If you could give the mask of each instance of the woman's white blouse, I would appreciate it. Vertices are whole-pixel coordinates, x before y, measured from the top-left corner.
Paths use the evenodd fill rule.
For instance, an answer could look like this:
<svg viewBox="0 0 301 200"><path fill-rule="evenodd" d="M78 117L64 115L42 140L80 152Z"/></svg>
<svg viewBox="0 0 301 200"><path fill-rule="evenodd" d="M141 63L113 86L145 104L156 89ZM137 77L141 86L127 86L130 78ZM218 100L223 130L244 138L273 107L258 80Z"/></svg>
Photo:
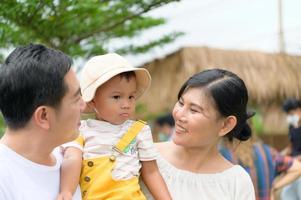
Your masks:
<svg viewBox="0 0 301 200"><path fill-rule="evenodd" d="M172 196L173 200L255 200L255 194L253 185L250 177L248 173L240 166L236 165L222 172L213 174L206 174L194 173L176 168L164 159L162 156L158 155L157 161L159 169L165 181ZM143 191L148 199L153 199L146 187L142 184Z"/></svg>

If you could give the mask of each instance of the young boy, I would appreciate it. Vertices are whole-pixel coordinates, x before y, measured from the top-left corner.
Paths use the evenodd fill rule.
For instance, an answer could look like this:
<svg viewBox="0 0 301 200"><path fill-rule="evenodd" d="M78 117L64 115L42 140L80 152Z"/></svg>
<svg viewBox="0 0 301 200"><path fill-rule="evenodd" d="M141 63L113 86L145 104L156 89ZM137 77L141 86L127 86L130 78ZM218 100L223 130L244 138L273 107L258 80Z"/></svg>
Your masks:
<svg viewBox="0 0 301 200"><path fill-rule="evenodd" d="M140 97L150 86L151 79L147 70L142 68L134 68L122 57L116 54L108 54L100 56L95 56L89 60L83 69L81 80L81 90L83 99L89 108L95 111L96 119L90 119L83 121L80 128L81 136L74 143L65 145L64 161L61 170L61 193L60 198L67 199L71 197L79 181L81 187L83 199L123 199L136 200L145 199L138 183L139 175L141 173L143 181L156 199L171 199L170 195L164 182L160 174L155 160L156 156L156 152L153 145L150 127L143 122L132 120L135 112L136 99Z"/></svg>

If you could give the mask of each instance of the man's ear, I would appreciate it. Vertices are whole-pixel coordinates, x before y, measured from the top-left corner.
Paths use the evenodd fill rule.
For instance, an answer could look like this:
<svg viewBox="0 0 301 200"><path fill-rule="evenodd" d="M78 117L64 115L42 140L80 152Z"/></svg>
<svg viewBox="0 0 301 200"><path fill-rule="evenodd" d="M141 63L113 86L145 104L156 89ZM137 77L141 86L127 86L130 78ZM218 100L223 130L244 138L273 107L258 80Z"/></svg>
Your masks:
<svg viewBox="0 0 301 200"><path fill-rule="evenodd" d="M50 111L48 107L44 106L39 106L35 111L33 114L33 117L35 124L42 128L46 130L49 130L50 128Z"/></svg>
<svg viewBox="0 0 301 200"><path fill-rule="evenodd" d="M224 136L232 130L233 130L233 129L236 125L237 124L237 120L235 116L228 116L222 123L222 127L219 132L219 136Z"/></svg>

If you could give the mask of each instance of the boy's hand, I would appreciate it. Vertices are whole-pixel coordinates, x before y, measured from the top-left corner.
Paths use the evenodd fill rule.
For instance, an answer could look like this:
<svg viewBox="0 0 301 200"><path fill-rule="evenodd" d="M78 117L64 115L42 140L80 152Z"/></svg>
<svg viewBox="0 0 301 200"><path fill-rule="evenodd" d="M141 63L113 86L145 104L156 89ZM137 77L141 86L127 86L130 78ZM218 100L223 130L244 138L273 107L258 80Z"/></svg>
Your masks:
<svg viewBox="0 0 301 200"><path fill-rule="evenodd" d="M57 200L72 200L72 196L74 196L69 192L63 192L59 194L57 198Z"/></svg>

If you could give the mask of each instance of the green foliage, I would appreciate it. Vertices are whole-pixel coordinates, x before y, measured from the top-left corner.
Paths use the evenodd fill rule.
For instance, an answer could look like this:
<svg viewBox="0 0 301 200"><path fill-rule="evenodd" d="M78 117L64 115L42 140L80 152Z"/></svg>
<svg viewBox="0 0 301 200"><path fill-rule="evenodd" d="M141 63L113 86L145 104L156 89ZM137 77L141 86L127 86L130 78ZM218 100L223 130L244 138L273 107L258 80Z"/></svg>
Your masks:
<svg viewBox="0 0 301 200"><path fill-rule="evenodd" d="M98 0L59 0L55 1L51 0L1 0L0 7L0 48L7 48L19 45L23 45L30 42L34 43L36 42L43 43L51 47L59 49L68 54L74 57L89 57L90 55L101 54L107 52L113 39L125 39L135 37L144 30L160 25L164 24L165 20L161 18L155 18L144 15L149 11L176 0ZM122 54L129 53L140 53L145 52L154 47L170 43L182 34L177 32L167 33L167 34L144 45L138 46L134 44L129 44L113 50Z"/></svg>
<svg viewBox="0 0 301 200"><path fill-rule="evenodd" d="M135 109L135 113L138 115L143 115L148 112L148 110L147 105L139 102L139 104L138 102Z"/></svg>
<svg viewBox="0 0 301 200"><path fill-rule="evenodd" d="M263 123L262 119L262 115L257 109L256 113L251 119L252 126L256 134L257 133L259 135L261 135L264 131Z"/></svg>
<svg viewBox="0 0 301 200"><path fill-rule="evenodd" d="M5 126L3 117L0 111L0 138L1 138L5 130Z"/></svg>

